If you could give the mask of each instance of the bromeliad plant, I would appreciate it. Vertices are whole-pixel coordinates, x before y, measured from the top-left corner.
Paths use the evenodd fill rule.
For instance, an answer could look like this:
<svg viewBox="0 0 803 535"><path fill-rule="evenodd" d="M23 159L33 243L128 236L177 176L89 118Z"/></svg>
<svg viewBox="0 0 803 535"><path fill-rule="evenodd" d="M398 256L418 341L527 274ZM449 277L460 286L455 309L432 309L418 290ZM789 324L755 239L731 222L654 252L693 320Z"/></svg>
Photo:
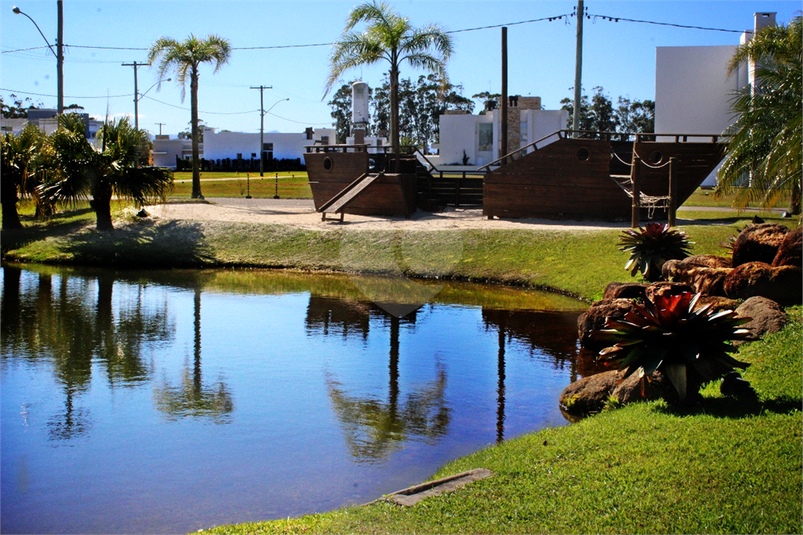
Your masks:
<svg viewBox="0 0 803 535"><path fill-rule="evenodd" d="M668 224L654 223L649 223L644 228L624 230L619 245L621 251L630 252L630 258L625 267L626 270L630 270L632 276L641 271L645 279L650 282L654 282L660 279L663 265L666 261L674 259L680 260L689 256L692 243L688 239L685 232L672 229Z"/></svg>
<svg viewBox="0 0 803 535"><path fill-rule="evenodd" d="M696 397L701 386L706 382L717 379L736 368L744 369L749 365L736 360L728 354L736 350L730 341L743 339L747 333L741 326L751 319L738 317L733 310L714 312L709 305L699 305L700 294L684 292L678 295L656 295L650 300L635 304L633 309L621 320L608 319L604 330L597 331L594 335L597 339L616 342L613 346L602 350L598 358L609 363L618 363L620 368L625 370L624 378L638 371L642 381L658 370L668 378L677 392L680 401Z"/></svg>

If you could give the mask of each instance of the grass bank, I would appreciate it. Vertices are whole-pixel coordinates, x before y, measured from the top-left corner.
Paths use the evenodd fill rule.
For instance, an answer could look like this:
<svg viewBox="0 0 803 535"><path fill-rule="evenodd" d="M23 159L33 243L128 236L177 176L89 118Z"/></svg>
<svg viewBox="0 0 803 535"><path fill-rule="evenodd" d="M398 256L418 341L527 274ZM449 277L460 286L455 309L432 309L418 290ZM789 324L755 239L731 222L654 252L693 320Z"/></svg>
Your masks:
<svg viewBox="0 0 803 535"><path fill-rule="evenodd" d="M93 231L94 216L87 208L61 213L43 224L27 218L23 231L3 232L2 246L4 259L25 262L57 263L129 267L227 267L238 266L330 271L393 272L401 269L409 276L498 282L556 290L588 300L599 299L607 282L632 280L623 267L627 257L617 249L619 230L454 230L434 232L422 231L353 231L345 230L311 231L279 225L189 221L153 221L134 217L134 209L118 207L117 229L110 234ZM727 254L721 245L751 220L728 213L705 212L700 214L715 221L683 219L681 226L695 243L693 253Z"/></svg>

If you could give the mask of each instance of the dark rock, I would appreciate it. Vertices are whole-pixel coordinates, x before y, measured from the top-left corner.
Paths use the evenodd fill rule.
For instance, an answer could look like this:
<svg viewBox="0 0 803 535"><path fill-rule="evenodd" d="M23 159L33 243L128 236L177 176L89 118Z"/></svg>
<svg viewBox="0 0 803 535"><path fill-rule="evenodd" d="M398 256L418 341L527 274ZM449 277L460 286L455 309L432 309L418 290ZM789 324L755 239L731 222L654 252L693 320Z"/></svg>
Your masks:
<svg viewBox="0 0 803 535"><path fill-rule="evenodd" d="M763 296L775 301L782 305L800 304L803 299L803 269L791 266L772 267L768 264L760 262L752 262L739 266L726 276L724 283L724 292L726 296L735 299L747 299L754 296Z"/></svg>
<svg viewBox="0 0 803 535"><path fill-rule="evenodd" d="M732 267L732 260L726 257L714 255L694 255L680 261L680 267L683 268L701 267L716 268L728 268Z"/></svg>
<svg viewBox="0 0 803 535"><path fill-rule="evenodd" d="M617 299L621 298L628 299L643 298L647 285L640 283L633 283L611 282L606 287L603 296L603 300Z"/></svg>
<svg viewBox="0 0 803 535"><path fill-rule="evenodd" d="M720 391L723 395L736 397L742 399L754 400L757 399L757 394L749 382L744 379L737 371L730 371L722 379L720 387Z"/></svg>
<svg viewBox="0 0 803 535"><path fill-rule="evenodd" d="M687 283L691 285L695 293L699 293L710 296L725 296L724 283L725 279L732 270L732 268L724 268L694 267L685 272L683 277Z"/></svg>
<svg viewBox="0 0 803 535"><path fill-rule="evenodd" d="M698 302L698 306L711 305L710 308L712 312L718 312L728 310L736 310L739 305L739 302L735 300L720 296L701 296Z"/></svg>
<svg viewBox="0 0 803 535"><path fill-rule="evenodd" d="M674 280L680 264L682 260L672 259L665 262L662 267L662 279L668 281Z"/></svg>
<svg viewBox="0 0 803 535"><path fill-rule="evenodd" d="M559 402L563 410L572 415L586 415L601 411L612 397L623 404L639 401L656 400L671 394L673 387L658 371L649 379L641 380L636 372L624 379L624 370L611 370L582 378L566 387L559 398Z"/></svg>
<svg viewBox="0 0 803 535"><path fill-rule="evenodd" d="M737 237L733 245L732 264L734 268L744 264L754 262L772 263L780 246L789 230L785 225L773 223L764 223L756 225L748 225Z"/></svg>
<svg viewBox="0 0 803 535"><path fill-rule="evenodd" d="M684 292L691 292L693 291L692 287L686 284L669 282L656 282L649 285L645 290L645 298L651 301L653 301L656 296L673 295L678 295Z"/></svg>
<svg viewBox="0 0 803 535"><path fill-rule="evenodd" d="M582 347L593 350L599 350L610 345L599 340L592 339L591 335L592 331L604 329L607 318L622 319L633 307L633 302L629 299L603 299L592 304L588 310L578 316L578 335Z"/></svg>
<svg viewBox="0 0 803 535"><path fill-rule="evenodd" d="M772 262L772 266L776 267L785 266L794 266L799 268L803 268L803 234L800 227L788 233L780 245L777 253Z"/></svg>
<svg viewBox="0 0 803 535"><path fill-rule="evenodd" d="M748 299L735 309L739 317L750 318L752 321L740 327L749 331L748 340L757 340L761 338L766 334L780 331L788 322L788 316L781 306L776 302L761 296L755 296Z"/></svg>

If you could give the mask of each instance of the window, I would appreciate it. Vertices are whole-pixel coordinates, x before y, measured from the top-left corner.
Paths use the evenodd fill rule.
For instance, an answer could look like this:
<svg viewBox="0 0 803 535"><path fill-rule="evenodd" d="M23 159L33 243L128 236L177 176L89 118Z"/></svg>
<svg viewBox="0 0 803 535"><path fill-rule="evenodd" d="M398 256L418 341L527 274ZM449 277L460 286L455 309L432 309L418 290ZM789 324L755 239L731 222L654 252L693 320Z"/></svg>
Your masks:
<svg viewBox="0 0 803 535"><path fill-rule="evenodd" d="M241 160L242 158L242 153L237 153L236 158L237 160Z"/></svg>
<svg viewBox="0 0 803 535"><path fill-rule="evenodd" d="M263 143L263 151L273 151L273 143Z"/></svg>
<svg viewBox="0 0 803 535"><path fill-rule="evenodd" d="M478 151L487 151L489 152L493 150L493 123L479 123L478 127Z"/></svg>
<svg viewBox="0 0 803 535"><path fill-rule="evenodd" d="M251 153L251 158L254 159L258 156L257 155L256 153Z"/></svg>

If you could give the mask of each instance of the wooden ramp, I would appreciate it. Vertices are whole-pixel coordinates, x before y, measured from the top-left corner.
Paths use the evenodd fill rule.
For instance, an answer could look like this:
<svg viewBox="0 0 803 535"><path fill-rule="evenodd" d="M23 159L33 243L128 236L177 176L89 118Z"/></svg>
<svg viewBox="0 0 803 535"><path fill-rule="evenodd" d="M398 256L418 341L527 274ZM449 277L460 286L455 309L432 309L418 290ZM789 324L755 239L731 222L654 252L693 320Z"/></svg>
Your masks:
<svg viewBox="0 0 803 535"><path fill-rule="evenodd" d="M343 221L345 207L356 199L372 184L378 179L384 175L384 173L365 173L355 180L322 205L318 210L322 215L322 220L326 220L326 213L340 214L339 220Z"/></svg>

